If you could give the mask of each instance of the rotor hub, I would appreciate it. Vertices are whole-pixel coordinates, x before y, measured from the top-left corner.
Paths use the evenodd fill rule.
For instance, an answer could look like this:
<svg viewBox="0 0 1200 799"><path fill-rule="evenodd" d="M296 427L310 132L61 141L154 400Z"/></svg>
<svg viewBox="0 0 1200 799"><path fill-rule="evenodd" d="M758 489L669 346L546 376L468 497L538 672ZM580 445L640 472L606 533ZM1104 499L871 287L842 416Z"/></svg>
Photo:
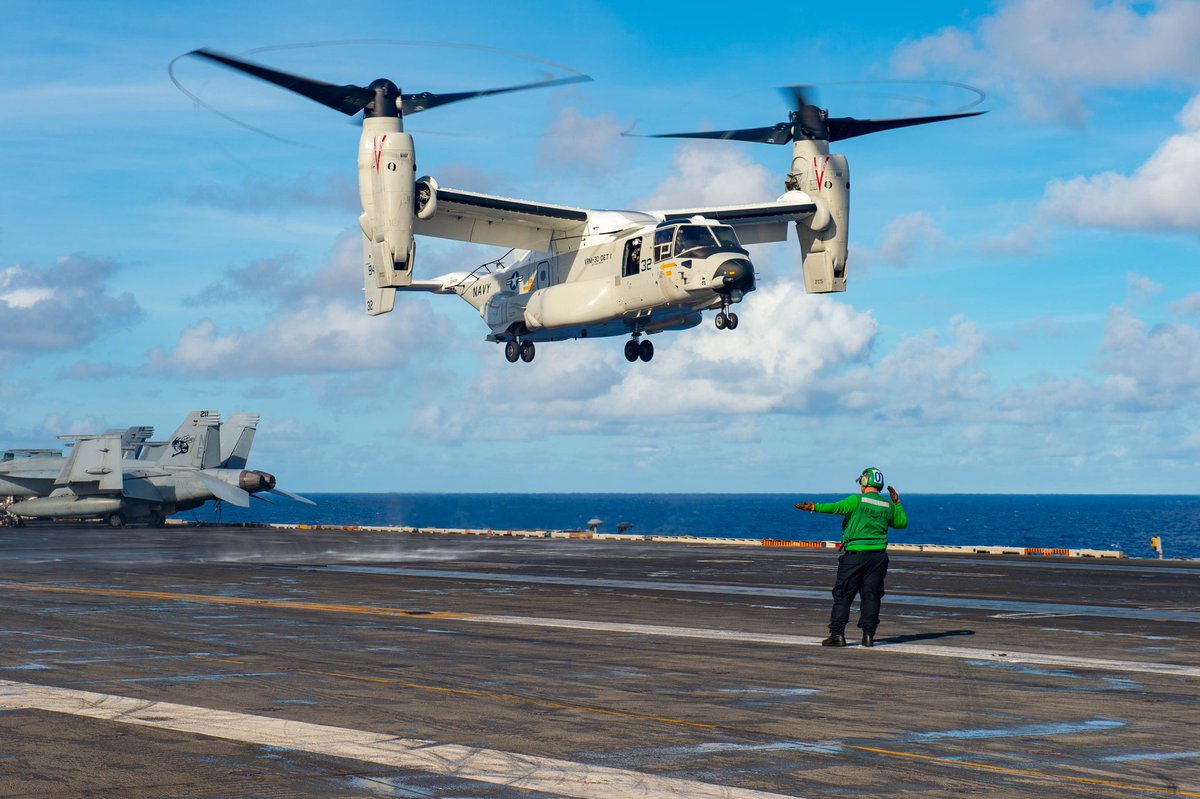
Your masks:
<svg viewBox="0 0 1200 799"><path fill-rule="evenodd" d="M394 117L399 116L399 105L398 101L401 97L400 89L394 82L385 78L378 78L366 87L375 94L374 98L366 109L366 115L373 117Z"/></svg>

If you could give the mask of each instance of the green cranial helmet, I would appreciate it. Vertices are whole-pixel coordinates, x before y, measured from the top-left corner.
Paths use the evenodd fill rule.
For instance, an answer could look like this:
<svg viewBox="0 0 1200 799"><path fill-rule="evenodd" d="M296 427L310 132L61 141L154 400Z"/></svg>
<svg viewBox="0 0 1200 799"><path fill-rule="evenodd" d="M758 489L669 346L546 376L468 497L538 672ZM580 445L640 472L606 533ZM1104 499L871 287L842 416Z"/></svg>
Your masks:
<svg viewBox="0 0 1200 799"><path fill-rule="evenodd" d="M860 487L869 487L882 488L885 483L884 477L881 471L874 467L868 467L863 471L858 480Z"/></svg>

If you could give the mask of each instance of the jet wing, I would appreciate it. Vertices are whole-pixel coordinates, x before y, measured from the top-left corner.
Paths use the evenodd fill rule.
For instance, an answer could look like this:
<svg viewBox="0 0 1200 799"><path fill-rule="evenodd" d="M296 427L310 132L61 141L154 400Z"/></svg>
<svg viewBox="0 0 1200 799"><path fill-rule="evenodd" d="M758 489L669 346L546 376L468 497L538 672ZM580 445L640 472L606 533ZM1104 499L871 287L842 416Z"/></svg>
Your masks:
<svg viewBox="0 0 1200 799"><path fill-rule="evenodd" d="M528 250L548 250L550 241L557 236L582 235L588 216L588 210L572 207L546 204L440 187L436 188L436 207L429 219L415 218L414 232L421 235Z"/></svg>
<svg viewBox="0 0 1200 799"><path fill-rule="evenodd" d="M650 212L666 220L687 219L693 216L700 216L734 227L742 244L754 244L787 240L788 223L810 218L817 212L818 206L809 195L798 191L788 191L776 201L758 204L702 207Z"/></svg>

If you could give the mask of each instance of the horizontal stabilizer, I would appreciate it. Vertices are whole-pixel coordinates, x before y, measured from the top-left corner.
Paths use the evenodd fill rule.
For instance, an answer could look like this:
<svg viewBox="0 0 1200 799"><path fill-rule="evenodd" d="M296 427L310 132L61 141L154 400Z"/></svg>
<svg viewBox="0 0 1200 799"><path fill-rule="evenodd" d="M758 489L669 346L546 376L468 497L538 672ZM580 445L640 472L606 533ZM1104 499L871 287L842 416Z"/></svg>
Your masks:
<svg viewBox="0 0 1200 799"><path fill-rule="evenodd" d="M287 497L295 501L308 505L315 506L315 502L307 498L289 491L276 487L277 488L270 489L269 492Z"/></svg>
<svg viewBox="0 0 1200 799"><path fill-rule="evenodd" d="M250 494L241 488L229 484L203 471L196 471L195 475L212 493L215 498L243 508L250 507Z"/></svg>

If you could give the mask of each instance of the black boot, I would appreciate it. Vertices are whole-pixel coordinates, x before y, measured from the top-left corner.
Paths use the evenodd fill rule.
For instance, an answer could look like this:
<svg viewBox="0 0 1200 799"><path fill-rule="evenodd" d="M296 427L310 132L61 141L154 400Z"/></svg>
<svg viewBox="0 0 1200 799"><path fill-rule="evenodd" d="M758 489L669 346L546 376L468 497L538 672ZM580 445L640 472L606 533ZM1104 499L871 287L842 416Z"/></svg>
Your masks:
<svg viewBox="0 0 1200 799"><path fill-rule="evenodd" d="M846 646L844 634L840 633L831 633L826 639L822 640L821 645L827 647L842 647Z"/></svg>
<svg viewBox="0 0 1200 799"><path fill-rule="evenodd" d="M876 633L864 631L862 637L862 647L874 647L875 645L874 638Z"/></svg>

